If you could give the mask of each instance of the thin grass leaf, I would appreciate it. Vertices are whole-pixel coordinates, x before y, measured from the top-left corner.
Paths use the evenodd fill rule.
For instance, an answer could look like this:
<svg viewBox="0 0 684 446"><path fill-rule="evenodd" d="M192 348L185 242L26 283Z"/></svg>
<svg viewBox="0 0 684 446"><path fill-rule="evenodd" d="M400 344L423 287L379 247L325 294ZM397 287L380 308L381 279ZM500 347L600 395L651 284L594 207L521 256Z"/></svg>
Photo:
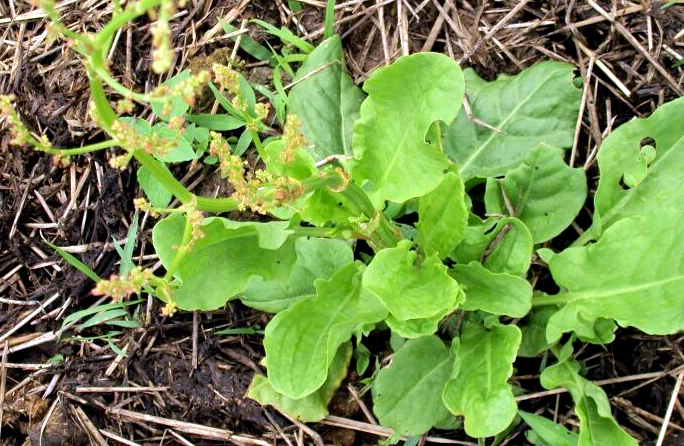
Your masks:
<svg viewBox="0 0 684 446"><path fill-rule="evenodd" d="M121 247L119 243L114 239L113 244L120 258L120 264L119 275L123 277L127 275L135 266L132 260L133 250L134 250L137 238L138 221L139 215L136 209L132 222L127 232L127 239L123 249Z"/></svg>
<svg viewBox="0 0 684 446"><path fill-rule="evenodd" d="M108 325L115 326L123 328L128 328L130 329L134 328L138 328L142 327L140 321L134 320L114 320L110 321L107 321L106 324Z"/></svg>
<svg viewBox="0 0 684 446"><path fill-rule="evenodd" d="M307 42L303 39L294 35L288 28L278 28L262 20L256 19L251 19L250 22L255 23L262 27L267 32L279 38L283 43L292 45L296 47L301 51L307 54L312 52L314 50L314 46Z"/></svg>
<svg viewBox="0 0 684 446"><path fill-rule="evenodd" d="M240 114L237 111L232 105L230 101L222 94L219 88L215 86L212 82L209 82L208 85L213 94L215 98L224 109L227 112L231 115L239 119L242 119Z"/></svg>
<svg viewBox="0 0 684 446"><path fill-rule="evenodd" d="M122 308L143 302L143 299L131 300L133 301L120 302L96 306L94 307L75 312L76 313L71 314L64 319L62 326L60 330L71 323L78 321L87 316L105 311L107 311L111 309Z"/></svg>
<svg viewBox="0 0 684 446"><path fill-rule="evenodd" d="M273 57L273 53L268 49L254 40L247 33L241 34L240 43L240 48L255 58L260 61L270 61ZM224 21L220 21L221 26L227 34L229 34L239 30L238 28ZM233 36L230 40L237 41L238 36Z"/></svg>
<svg viewBox="0 0 684 446"><path fill-rule="evenodd" d="M334 30L335 14L334 16L335 8L335 0L328 0L326 8L325 17L325 21L324 38L327 39L334 35Z"/></svg>
<svg viewBox="0 0 684 446"><path fill-rule="evenodd" d="M127 311L122 308L118 308L105 311L97 314L89 319L83 323L76 326L75 329L78 331L97 325L110 321L117 318L130 315Z"/></svg>
<svg viewBox="0 0 684 446"><path fill-rule="evenodd" d="M91 279L97 283L102 280L95 272L82 262L72 255L66 251L44 239L43 240L46 244L60 255L65 261Z"/></svg>
<svg viewBox="0 0 684 446"><path fill-rule="evenodd" d="M124 357L128 357L127 353L125 352L116 345L111 337L108 337L108 344L114 353L120 356Z"/></svg>

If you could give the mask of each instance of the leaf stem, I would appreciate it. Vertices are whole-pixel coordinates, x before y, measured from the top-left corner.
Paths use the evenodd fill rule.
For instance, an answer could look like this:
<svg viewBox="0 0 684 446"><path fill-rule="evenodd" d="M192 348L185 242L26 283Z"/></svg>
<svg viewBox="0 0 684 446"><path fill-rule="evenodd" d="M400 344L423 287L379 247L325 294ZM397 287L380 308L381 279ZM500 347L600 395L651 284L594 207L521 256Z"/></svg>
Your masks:
<svg viewBox="0 0 684 446"><path fill-rule="evenodd" d="M546 306L551 305L562 305L568 303L570 299L568 296L568 293L562 293L564 292L551 296L539 297L532 300L532 307Z"/></svg>
<svg viewBox="0 0 684 446"><path fill-rule="evenodd" d="M167 269L166 273L162 279L167 282L171 280L175 272L180 265L183 259L190 249L189 244L192 237L192 233L193 227L186 216L185 224L181 241L171 263Z"/></svg>

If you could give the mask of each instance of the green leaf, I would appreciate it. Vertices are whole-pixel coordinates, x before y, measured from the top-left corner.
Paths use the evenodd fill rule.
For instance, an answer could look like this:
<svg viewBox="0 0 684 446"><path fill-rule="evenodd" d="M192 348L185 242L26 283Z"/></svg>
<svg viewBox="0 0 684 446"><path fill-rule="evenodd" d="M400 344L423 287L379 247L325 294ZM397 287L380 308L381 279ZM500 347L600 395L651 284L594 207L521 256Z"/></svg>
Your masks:
<svg viewBox="0 0 684 446"><path fill-rule="evenodd" d="M90 318L81 324L78 325L74 328L78 331L97 325L103 324L118 318L128 316L129 314L125 309L121 308L114 308L97 313L96 315Z"/></svg>
<svg viewBox="0 0 684 446"><path fill-rule="evenodd" d="M561 387L566 388L570 393L575 404L575 409L580 421L579 436L577 446L596 446L600 445L623 446L638 446L637 442L620 428L613 418L609 401L604 391L595 384L579 375L580 364L572 359L572 346L569 342L562 350L558 363L544 370L541 375L540 380L542 385L549 390Z"/></svg>
<svg viewBox="0 0 684 446"><path fill-rule="evenodd" d="M387 316L387 312L377 298L361 288L361 280L363 265L358 262L341 267L329 280L316 280L316 297L300 300L288 309L277 314L266 327L264 342L269 381L275 390L290 398L300 399L314 392L322 386L327 378L330 365L339 346L348 341L358 328L381 321Z"/></svg>
<svg viewBox="0 0 684 446"><path fill-rule="evenodd" d="M335 392L339 387L346 375L352 352L351 345L347 342L340 346L330 366L328 376L323 385L313 393L299 399L292 399L276 391L266 376L255 374L246 395L262 405L271 405L276 407L293 417L303 422L313 422L320 421L328 415L327 407Z"/></svg>
<svg viewBox="0 0 684 446"><path fill-rule="evenodd" d="M518 412L523 419L542 440L544 445L553 446L578 446L579 435L570 431L561 425L541 416L523 411Z"/></svg>
<svg viewBox="0 0 684 446"><path fill-rule="evenodd" d="M219 131L227 131L236 129L246 125L243 120L229 115L213 114L197 114L195 115L186 115L187 120L210 130Z"/></svg>
<svg viewBox="0 0 684 446"><path fill-rule="evenodd" d="M201 227L205 237L198 239L193 249L187 253L180 263L174 275L177 281L173 290L173 299L181 310L211 310L219 308L245 290L251 278L257 276L270 280L285 281L290 276L295 259L294 242L289 236L293 233L287 228L288 222L257 223L253 222L235 222L222 218L215 217L206 219ZM164 266L168 268L172 261L181 242L186 220L184 216L173 215L158 222L153 229L153 244Z"/></svg>
<svg viewBox="0 0 684 446"><path fill-rule="evenodd" d="M340 268L353 262L353 253L349 244L341 240L309 238L298 238L295 243L295 248L297 259L293 266L291 275L284 281L266 281L260 277L253 277L248 287L241 295L239 299L246 305L262 311L275 313L285 310L301 299L315 295L314 281L319 278L327 280Z"/></svg>
<svg viewBox="0 0 684 446"><path fill-rule="evenodd" d="M353 126L359 114L359 110L364 97L363 92L354 83L347 71L340 36L335 36L319 44L298 70L294 79L295 85L291 88L288 98L288 113L296 115L301 122L304 135L312 145L306 148L317 163L331 155L352 155L351 145Z"/></svg>
<svg viewBox="0 0 684 446"><path fill-rule="evenodd" d="M483 324L474 320L468 320L462 332L458 352L459 371L447 382L443 395L444 404L454 415L463 415L465 432L470 436L476 438L493 436L505 430L513 421L517 412L517 406L511 387L507 382L513 372L513 366L521 339L520 329L512 325L503 325L495 321Z"/></svg>
<svg viewBox="0 0 684 446"><path fill-rule="evenodd" d="M137 180L140 187L141 187L150 203L153 207L163 208L167 207L171 201L173 197L172 193L168 191L164 185L153 176L149 170L145 166L141 166L137 172Z"/></svg>
<svg viewBox="0 0 684 446"><path fill-rule="evenodd" d="M466 227L464 239L449 256L458 263L468 263L473 261L480 262L490 271L494 273L506 273L524 277L529 268L532 256L533 243L531 233L524 223L517 219L508 217L497 220L491 219L480 225Z"/></svg>
<svg viewBox="0 0 684 446"><path fill-rule="evenodd" d="M282 152L287 149L285 142L281 139L272 142L265 146L263 150L264 161L269 172L277 176L293 178L299 180L312 176L318 171L314 161L309 153L302 148L297 148L295 152L292 160L283 160L281 157Z"/></svg>
<svg viewBox="0 0 684 446"><path fill-rule="evenodd" d="M137 240L137 236L139 217L138 211L136 210L127 232L127 238L123 249L113 237L113 243L116 251L120 258L119 276L122 277L126 276L135 266L135 265L132 259L133 253Z"/></svg>
<svg viewBox="0 0 684 446"><path fill-rule="evenodd" d="M563 289L560 294L546 298L546 303L564 304L560 311L552 316L547 327L547 338L549 342L556 342L563 333L571 331L602 318L612 318L621 326L633 326L649 334L671 334L684 329L684 264L681 260L681 254L684 250L684 228L681 224L682 210L662 210L652 217L632 217L613 224L595 244L584 247L569 248L556 255L542 251L555 281ZM544 297L537 301L544 304Z"/></svg>
<svg viewBox="0 0 684 446"><path fill-rule="evenodd" d="M558 309L551 307L541 307L536 309L516 325L521 329L522 335L522 339L518 354L519 357L534 358L551 347L546 338L546 328L549 319Z"/></svg>
<svg viewBox="0 0 684 446"><path fill-rule="evenodd" d="M182 94L178 93L172 97L170 111L169 113L165 113L165 108L163 104L157 101L150 102L150 105L154 113L163 120L168 122L171 118L180 116L186 113L190 106L183 98ZM169 88L174 87L182 82L187 81L191 74L190 70L186 69L175 75L160 85L162 85Z"/></svg>
<svg viewBox="0 0 684 446"><path fill-rule="evenodd" d="M599 185L594 200L595 206L594 223L583 238L585 240L598 237L601 233L620 220L633 215L656 216L664 209L684 209L684 186L681 173L684 165L684 97L660 106L649 118L633 120L617 128L603 143L597 157L600 173ZM644 145L650 137L653 141L650 146Z"/></svg>
<svg viewBox="0 0 684 446"><path fill-rule="evenodd" d="M523 278L505 273L496 274L489 271L476 261L468 264L457 264L452 267L451 273L464 290L466 295L466 301L461 304L461 308L468 311L482 310L497 315L505 315L517 318L523 317L531 310L532 286Z"/></svg>
<svg viewBox="0 0 684 446"><path fill-rule="evenodd" d="M444 151L459 167L464 181L477 177L483 178L502 175L523 161L529 152L542 143L557 147L566 148L572 146L582 91L573 85L574 69L572 65L554 61L549 61L536 64L515 76L501 75L496 81L488 82L482 79L471 69L465 70L466 90L474 117L498 130L493 130L470 120L463 110L454 123L447 128L444 137Z"/></svg>
<svg viewBox="0 0 684 446"><path fill-rule="evenodd" d="M246 130L241 133L241 134L235 147L233 154L237 156L242 156L247 150L252 142L252 135L250 131Z"/></svg>
<svg viewBox="0 0 684 446"><path fill-rule="evenodd" d="M424 434L437 423L447 418L448 412L441 400L442 390L451 373L453 360L443 342L437 336L429 336L409 341L395 354L390 366L381 370L373 384L372 389L374 406L373 410L382 425L394 429L396 436L404 435L411 436Z"/></svg>
<svg viewBox="0 0 684 446"><path fill-rule="evenodd" d="M431 317L405 320L399 320L391 314L384 320L388 327L395 333L404 338L411 339L419 338L433 334L438 330L439 324L447 315L455 310L452 308L448 308ZM464 294L460 293L459 301L465 300Z"/></svg>
<svg viewBox="0 0 684 446"><path fill-rule="evenodd" d="M391 314L397 319L403 321L414 319L429 318L448 310L454 310L459 302L459 284L448 275L446 266L434 255L426 258L420 266L415 265L416 259L416 252L411 250L411 242L405 240L400 242L397 247L385 249L378 253L367 268L363 276L363 286L379 298Z"/></svg>
<svg viewBox="0 0 684 446"><path fill-rule="evenodd" d="M505 215L509 214L506 199L514 211L514 216L520 219L530 230L535 244L544 242L558 235L572 223L584 204L587 194L586 178L582 168L570 168L563 160L563 150L542 144L528 154L521 166L507 172L504 179L488 178L485 198L487 215Z"/></svg>
<svg viewBox="0 0 684 446"><path fill-rule="evenodd" d="M349 219L355 216L348 209L355 209L354 205L345 197L340 194L336 194L324 189L316 189L314 193L307 199L306 204L300 213L302 219L316 226L324 226L330 222L343 227L349 225Z"/></svg>
<svg viewBox="0 0 684 446"><path fill-rule="evenodd" d="M241 49L259 61L268 61L273 58L273 53L267 48L257 42L247 33L239 34L240 38L239 41ZM223 20L219 20L220 25L227 34L230 34L239 30L238 28ZM233 41L237 41L238 35L231 38Z"/></svg>
<svg viewBox="0 0 684 446"><path fill-rule="evenodd" d="M418 232L418 243L427 255L436 254L441 258L447 257L450 252L460 243L463 238L468 218L468 211L465 203L463 182L457 173L449 172L434 190L419 199L419 220L417 224Z"/></svg>
<svg viewBox="0 0 684 446"><path fill-rule="evenodd" d="M295 35L286 27L277 28L269 23L259 19L252 19L249 21L259 25L267 32L279 38L285 44L289 44L294 46L302 52L308 54L314 51L314 46L309 43L305 40Z"/></svg>
<svg viewBox="0 0 684 446"><path fill-rule="evenodd" d="M361 186L366 181L365 188L377 208L384 200L403 202L415 197L423 196L438 186L449 163L442 150L437 120L449 124L456 116L462 101L464 86L463 74L455 61L441 54L431 53L419 53L402 57L389 66L377 69L364 85L364 89L370 96L362 103L360 117L354 127L353 145L358 161L352 165L352 176Z"/></svg>
<svg viewBox="0 0 684 446"><path fill-rule="evenodd" d="M524 223L516 218L504 218L499 220L496 228L492 233L496 234L487 248L486 258L483 264L489 271L496 273L507 273L524 277L529 269L531 263L533 243L531 233Z"/></svg>
<svg viewBox="0 0 684 446"><path fill-rule="evenodd" d="M142 302L142 299L136 299L136 300L112 303L108 304L101 305L78 311L67 316L64 320L60 329L60 331L64 329L67 325L80 320L87 316L94 314L105 312L109 310L114 309L124 308L128 306L135 305Z"/></svg>
<svg viewBox="0 0 684 446"><path fill-rule="evenodd" d="M89 267L74 256L60 247L59 247L44 239L43 238L43 242L47 244L51 248L57 252L65 261L96 283L101 281L100 277Z"/></svg>

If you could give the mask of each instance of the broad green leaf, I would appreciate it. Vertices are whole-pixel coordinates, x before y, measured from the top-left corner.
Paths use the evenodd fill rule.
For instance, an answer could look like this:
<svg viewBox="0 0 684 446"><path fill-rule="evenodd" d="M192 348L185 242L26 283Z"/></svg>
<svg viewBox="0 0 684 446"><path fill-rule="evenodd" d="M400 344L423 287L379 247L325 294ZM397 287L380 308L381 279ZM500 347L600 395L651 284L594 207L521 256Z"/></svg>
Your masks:
<svg viewBox="0 0 684 446"><path fill-rule="evenodd" d="M266 327L264 342L269 381L275 390L290 398L299 399L311 394L321 387L327 378L330 365L339 346L348 341L358 328L381 321L387 316L387 312L377 298L360 287L363 267L360 263L352 263L341 268L328 280L316 280L316 297L298 301L288 309L277 314Z"/></svg>
<svg viewBox="0 0 684 446"><path fill-rule="evenodd" d="M444 151L459 167L464 181L477 177L483 178L502 175L523 161L530 152L542 142L556 147L567 148L572 145L582 92L573 85L574 66L553 60L536 64L514 76L502 75L493 82L484 81L471 69L465 70L466 90L473 116L496 129L491 129L470 120L462 110L455 122L447 128L444 137Z"/></svg>
<svg viewBox="0 0 684 446"><path fill-rule="evenodd" d="M294 153L292 159L283 158L283 152L287 149L284 140L277 140L270 143L263 148L264 161L267 166L267 170L274 175L284 177L288 177L300 180L314 175L317 171L316 166L310 154L302 148L298 148Z"/></svg>
<svg viewBox="0 0 684 446"><path fill-rule="evenodd" d="M579 436L577 446L638 446L637 442L620 428L613 418L609 401L604 391L595 384L579 375L580 364L572 359L572 346L569 342L562 350L558 363L544 370L541 375L540 380L542 385L549 390L561 387L566 388L570 393L575 404L575 409L580 421Z"/></svg>
<svg viewBox="0 0 684 446"><path fill-rule="evenodd" d="M476 438L493 436L505 430L513 421L517 412L517 406L511 387L507 382L513 372L513 362L516 357L521 338L520 330L514 325L503 325L495 321L486 324L470 319L465 325L460 338L460 346L458 350L459 372L447 382L443 395L444 404L454 415L463 415L465 432L470 436Z"/></svg>
<svg viewBox="0 0 684 446"><path fill-rule="evenodd" d="M519 414L532 430L543 442L543 446L577 446L579 438L577 433L573 433L561 425L554 422L546 418L529 412L519 411Z"/></svg>
<svg viewBox="0 0 684 446"><path fill-rule="evenodd" d="M354 84L353 80L346 70L346 65L340 37L336 36L322 42L308 57L297 72L294 79L295 85L291 88L288 98L288 113L296 115L302 124L302 130L306 138L314 146L306 148L316 161L320 161L331 155L352 155L351 145L353 126L359 114L359 110L364 97L363 91Z"/></svg>
<svg viewBox="0 0 684 446"><path fill-rule="evenodd" d="M468 217L468 211L466 207L464 196L464 185L458 173L449 172L434 190L419 199L419 220L417 224L418 232L418 243L427 255L436 254L441 258L446 257L463 239Z"/></svg>
<svg viewBox="0 0 684 446"><path fill-rule="evenodd" d="M257 223L253 222L236 222L222 218L206 218L201 228L205 236L196 241L194 248L185 255L175 273L177 287L173 288L173 299L181 310L211 310L219 308L245 290L251 278L257 276L270 280L286 281L290 276L295 259L294 241L289 236L293 233L288 228L288 222ZM185 217L176 214L159 221L153 229L153 244L164 266L168 268L172 261L182 240L183 231L186 223Z"/></svg>
<svg viewBox="0 0 684 446"><path fill-rule="evenodd" d="M144 165L137 170L137 179L138 183L144 192L151 205L155 207L164 208L168 206L174 196L168 191L164 185L155 178Z"/></svg>
<svg viewBox="0 0 684 446"><path fill-rule="evenodd" d="M671 334L684 329L684 263L681 256L684 251L684 226L680 225L682 212L678 209L674 211L663 210L652 217L631 217L613 224L595 244L584 247L569 248L556 255L547 250L539 252L549 265L553 278L562 290L558 295L538 299L539 303L562 304L562 308L550 318L547 330L548 342L556 342L563 333L592 324L600 318L612 318L621 326L633 326L649 334Z"/></svg>
<svg viewBox="0 0 684 446"><path fill-rule="evenodd" d="M329 223L334 223L338 225L345 226L349 224L349 220L353 215L349 209L352 204L343 196L339 194L334 194L327 190L322 189L318 189L307 199L306 204L300 213L302 219L316 226L323 226Z"/></svg>
<svg viewBox="0 0 684 446"><path fill-rule="evenodd" d="M563 150L542 144L528 154L521 166L507 172L504 179L488 178L485 198L487 215L509 215L507 200L514 212L514 216L521 220L530 230L535 244L544 242L558 235L572 223L584 204L587 194L586 178L582 168L570 168L563 160Z"/></svg>
<svg viewBox="0 0 684 446"><path fill-rule="evenodd" d="M163 155L155 156L160 160L167 163L176 163L194 160L197 159L197 155L193 149L191 143L182 137L181 133L177 130L171 128L165 123L161 122L156 124L152 128L152 134L156 135L160 138L167 140L175 140L176 142L174 147L167 153Z"/></svg>
<svg viewBox="0 0 684 446"><path fill-rule="evenodd" d="M442 313L447 309L452 310L459 304L459 284L448 275L446 266L434 255L427 258L420 265L416 265L416 252L411 250L411 242L405 240L400 242L397 247L385 249L378 253L367 268L363 276L363 286L379 298L388 310L397 320L404 321L415 319L429 318Z"/></svg>
<svg viewBox="0 0 684 446"><path fill-rule="evenodd" d="M166 110L162 102L154 101L150 102L150 105L154 113L163 120L168 122L171 118L180 116L186 113L190 106L183 98L183 94L177 93L171 99L171 105L169 110ZM160 85L167 87L174 87L182 82L187 81L191 74L190 70L186 69L175 75ZM167 111L170 113L165 113Z"/></svg>
<svg viewBox="0 0 684 446"><path fill-rule="evenodd" d="M244 120L229 115L217 114L198 114L194 115L186 115L187 120L210 130L219 131L227 131L236 129L246 125Z"/></svg>
<svg viewBox="0 0 684 446"><path fill-rule="evenodd" d="M358 160L352 167L352 178L365 188L377 208L385 200L401 202L424 195L439 185L449 162L443 151L436 122L441 121L448 124L456 117L462 100L464 89L463 73L457 63L446 56L434 53L419 53L402 57L389 66L378 69L365 83L363 88L369 95L362 105L359 119L354 126L353 147Z"/></svg>
<svg viewBox="0 0 684 446"><path fill-rule="evenodd" d="M395 355L390 366L381 370L373 383L372 390L374 406L373 410L382 425L395 430L395 436L405 435L410 436L423 434L439 422L446 419L449 414L441 400L442 389L449 378L454 361L443 342L435 335L408 341Z"/></svg>
<svg viewBox="0 0 684 446"><path fill-rule="evenodd" d="M552 346L546 339L546 328L549 319L558 309L551 307L538 307L516 325L521 329L522 335L522 341L518 353L518 357L533 358L546 351Z"/></svg>
<svg viewBox="0 0 684 446"><path fill-rule="evenodd" d="M618 127L603 143L597 157L600 173L599 185L594 200L595 206L594 223L583 238L583 241L598 237L601 233L620 220L633 215L656 216L664 209L684 209L684 184L681 173L684 166L684 97L660 106L649 118L635 120Z"/></svg>
<svg viewBox="0 0 684 446"><path fill-rule="evenodd" d="M466 297L465 302L461 304L461 308L468 311L474 311L479 310L498 315L505 315L517 318L523 317L530 311L532 296L532 286L523 278L505 273L496 274L489 271L476 261L468 264L457 264L452 267L451 274L465 291Z"/></svg>
<svg viewBox="0 0 684 446"><path fill-rule="evenodd" d="M297 259L293 266L291 275L284 281L267 281L260 277L253 277L248 287L240 296L241 301L246 305L262 311L276 313L288 308L301 299L315 295L314 281L319 278L328 280L337 269L353 262L353 253L349 244L341 240L309 238L300 238L295 241L295 248Z"/></svg>
<svg viewBox="0 0 684 446"><path fill-rule="evenodd" d="M529 268L532 256L533 243L531 233L524 223L515 218L506 217L498 220L490 219L479 225L466 227L464 240L451 253L450 258L459 263L480 262L490 271L494 273L506 273L523 277Z"/></svg>
<svg viewBox="0 0 684 446"><path fill-rule="evenodd" d="M496 273L506 273L523 277L527 274L531 262L533 245L532 236L526 225L516 218L504 218L499 220L496 228L494 232L495 236L487 248L483 265L490 271Z"/></svg>
<svg viewBox="0 0 684 446"><path fill-rule="evenodd" d="M193 149L191 143L188 139L184 138L180 131L169 127L165 122L160 122L151 127L145 120L138 118L134 118L124 117L120 119L124 122L131 124L139 135L153 137L163 142L175 141L175 146L167 153L162 156L155 155L156 158L167 163L189 161L197 158L197 155Z"/></svg>
<svg viewBox="0 0 684 446"><path fill-rule="evenodd" d="M439 324L446 316L455 309L449 308L433 316L425 318L404 320L399 320L390 314L384 321L393 332L404 338L411 339L419 338L433 334L438 330Z"/></svg>
<svg viewBox="0 0 684 446"><path fill-rule="evenodd" d="M277 392L272 386L266 376L255 374L246 395L262 405L271 405L276 407L293 417L303 422L313 422L320 421L328 415L327 406L346 375L352 352L351 344L347 342L340 346L330 366L328 376L323 385L313 393L299 399L291 399Z"/></svg>

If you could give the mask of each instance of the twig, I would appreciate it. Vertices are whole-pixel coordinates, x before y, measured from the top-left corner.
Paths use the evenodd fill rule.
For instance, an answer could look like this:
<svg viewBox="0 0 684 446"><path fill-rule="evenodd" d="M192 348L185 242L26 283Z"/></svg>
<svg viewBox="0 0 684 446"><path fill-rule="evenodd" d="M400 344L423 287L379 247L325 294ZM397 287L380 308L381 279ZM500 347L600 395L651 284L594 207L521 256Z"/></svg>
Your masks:
<svg viewBox="0 0 684 446"><path fill-rule="evenodd" d="M5 396L6 376L6 368L9 345L7 341L5 341L4 347L2 355L2 359L0 365L0 438L2 438L1 434L3 423L3 412Z"/></svg>
<svg viewBox="0 0 684 446"><path fill-rule="evenodd" d="M320 422L322 424L364 432L387 438L391 437L395 434L392 429L358 421L330 415ZM437 437L428 436L425 440L428 442L442 444L452 444L466 446L477 446L477 443L448 439ZM400 439L405 440L404 436Z"/></svg>
<svg viewBox="0 0 684 446"><path fill-rule="evenodd" d="M467 60L478 50L482 43L488 41L491 37L508 23L530 0L522 0L513 8L493 27L487 32L483 38L478 40L473 46L470 50L466 51L463 56L458 60L459 64L463 64Z"/></svg>
<svg viewBox="0 0 684 446"><path fill-rule="evenodd" d="M670 74L655 58L625 27L625 26L618 22L611 16L600 6L592 0L587 0L587 3L600 14L608 20L625 39L629 41L632 46L644 55L644 56L668 82L675 92L681 96L684 95L684 91L679 87L678 83Z"/></svg>
<svg viewBox="0 0 684 446"><path fill-rule="evenodd" d="M660 432L655 446L662 446L664 440L666 435L669 422L676 402L678 398L679 392L682 385L682 381L684 380L684 370L678 376L677 380L674 387L668 407L666 412Z"/></svg>
<svg viewBox="0 0 684 446"><path fill-rule="evenodd" d="M22 327L31 321L35 316L41 312L59 297L60 297L60 293L56 293L48 299L42 304L27 316L16 324L0 337L0 342L4 341L11 335L17 331Z"/></svg>
<svg viewBox="0 0 684 446"><path fill-rule="evenodd" d="M117 408L107 411L111 414L120 416L135 421L153 423L173 428L185 433L215 440L230 441L236 443L241 443L259 446L272 446L271 442L269 442L242 435L237 435L227 430L204 426L198 424L179 421L174 420Z"/></svg>

